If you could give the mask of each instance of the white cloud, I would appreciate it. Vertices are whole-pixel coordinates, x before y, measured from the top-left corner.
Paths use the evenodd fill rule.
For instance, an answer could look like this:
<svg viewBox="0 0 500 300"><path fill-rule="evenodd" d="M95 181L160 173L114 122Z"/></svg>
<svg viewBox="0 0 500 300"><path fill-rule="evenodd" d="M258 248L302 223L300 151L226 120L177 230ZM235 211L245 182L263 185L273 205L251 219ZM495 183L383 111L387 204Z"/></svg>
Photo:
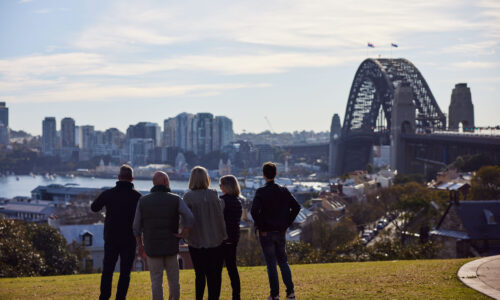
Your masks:
<svg viewBox="0 0 500 300"><path fill-rule="evenodd" d="M53 12L53 10L48 8L42 8L44 9L35 10L34 13L37 14L48 14Z"/></svg>
<svg viewBox="0 0 500 300"><path fill-rule="evenodd" d="M386 44L403 36L425 32L445 32L485 28L486 25L476 20L466 19L449 13L449 8L463 6L467 2L446 0L437 1L429 0L411 2L386 0L380 1L289 1L211 1L207 3L187 0L180 2L161 2L149 1L134 5L117 3L112 8L113 13L105 14L98 23L84 31L76 42L76 46L90 49L134 47L136 49L143 47L209 39L269 46L310 48L337 50L341 48L358 48L368 40L381 44Z"/></svg>
<svg viewBox="0 0 500 300"><path fill-rule="evenodd" d="M58 77L75 76L134 76L157 72L176 70L191 71L211 71L226 74L259 74L280 73L292 68L305 67L328 67L361 60L363 56L351 54L334 56L321 53L277 52L272 52L237 55L190 55L156 59L133 63L126 63L116 62L101 55L90 53L78 53L73 53L42 55L37 55L17 58L10 60L0 60L0 75L4 75L7 80L15 80L33 78L40 76Z"/></svg>
<svg viewBox="0 0 500 300"><path fill-rule="evenodd" d="M95 68L104 63L104 58L100 55L91 53L75 52L73 53L68 53L45 55L34 55L10 59L6 59L0 60L0 75L3 75L6 80L16 80L43 75L56 76L65 76L78 74L87 70Z"/></svg>
<svg viewBox="0 0 500 300"><path fill-rule="evenodd" d="M97 101L110 100L131 99L164 98L178 96L203 96L207 94L216 95L227 90L247 88L261 88L268 87L268 84L254 84L244 83L222 84L203 84L181 85L170 85L166 84L144 85L140 84L134 85L103 85L96 83L71 83L54 86L41 92L33 92L29 91L24 93L3 97L8 101L14 103L24 103L22 102L35 103L68 102L81 101Z"/></svg>
<svg viewBox="0 0 500 300"><path fill-rule="evenodd" d="M484 61L465 61L463 62L459 62L453 63L452 62L451 67L462 69L487 69L500 68L500 63L498 62Z"/></svg>

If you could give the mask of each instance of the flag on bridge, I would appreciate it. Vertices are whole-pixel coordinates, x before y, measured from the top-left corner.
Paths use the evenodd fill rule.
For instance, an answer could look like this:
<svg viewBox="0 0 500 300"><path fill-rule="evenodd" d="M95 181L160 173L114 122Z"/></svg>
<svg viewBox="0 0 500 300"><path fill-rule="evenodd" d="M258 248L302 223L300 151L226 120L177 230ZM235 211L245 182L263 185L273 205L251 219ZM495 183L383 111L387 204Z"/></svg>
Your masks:
<svg viewBox="0 0 500 300"><path fill-rule="evenodd" d="M371 48L375 48L374 44L369 42L368 42L367 46Z"/></svg>
<svg viewBox="0 0 500 300"><path fill-rule="evenodd" d="M391 43L391 47L399 48L397 47L399 46L395 43Z"/></svg>

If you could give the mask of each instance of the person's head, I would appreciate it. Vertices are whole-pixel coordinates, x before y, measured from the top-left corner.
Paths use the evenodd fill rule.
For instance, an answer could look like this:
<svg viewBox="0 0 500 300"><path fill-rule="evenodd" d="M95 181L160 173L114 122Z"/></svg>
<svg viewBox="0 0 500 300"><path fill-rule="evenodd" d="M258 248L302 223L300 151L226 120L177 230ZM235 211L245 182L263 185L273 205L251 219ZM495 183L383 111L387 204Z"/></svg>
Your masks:
<svg viewBox="0 0 500 300"><path fill-rule="evenodd" d="M168 174L162 171L158 171L154 173L153 178L153 185L158 186L156 185L161 185L169 187L169 179Z"/></svg>
<svg viewBox="0 0 500 300"><path fill-rule="evenodd" d="M240 194L240 187L238 181L235 176L231 175L227 175L222 177L221 177L219 181L221 190L223 194L227 194L231 196L238 197Z"/></svg>
<svg viewBox="0 0 500 300"><path fill-rule="evenodd" d="M264 162L262 169L264 178L268 180L274 180L274 177L275 179L277 173L277 169L276 164L275 164L271 162L266 162L265 164Z"/></svg>
<svg viewBox="0 0 500 300"><path fill-rule="evenodd" d="M120 168L119 174L118 177L119 181L127 181L132 182L134 178L133 174L133 170L132 167L126 164L123 164Z"/></svg>
<svg viewBox="0 0 500 300"><path fill-rule="evenodd" d="M210 178L207 171L204 167L199 166L195 166L192 170L191 173L188 186L190 190L193 190L208 189L210 185Z"/></svg>

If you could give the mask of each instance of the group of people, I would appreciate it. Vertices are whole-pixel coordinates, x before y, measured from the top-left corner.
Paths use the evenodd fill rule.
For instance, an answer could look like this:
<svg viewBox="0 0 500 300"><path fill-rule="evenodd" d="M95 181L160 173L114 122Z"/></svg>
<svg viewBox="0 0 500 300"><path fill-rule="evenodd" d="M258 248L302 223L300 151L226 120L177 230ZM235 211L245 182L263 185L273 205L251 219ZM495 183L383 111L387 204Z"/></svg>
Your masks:
<svg viewBox="0 0 500 300"><path fill-rule="evenodd" d="M219 181L222 196L215 190L210 188L210 178L205 168L197 166L192 169L187 190L183 198L171 192L168 175L160 170L153 175L153 187L148 195L143 196L135 190L133 184L133 168L124 164L120 169L116 186L101 193L90 207L95 212L100 212L105 206L106 212L104 231L105 249L100 289L100 299L110 299L112 277L119 256L120 259L120 275L115 299L125 299L130 281L130 275L137 248L140 255L146 254L150 275L153 299L163 299L163 272L166 271L169 288L169 299L180 299L179 267L177 257L179 250L179 240L183 239L187 242L195 273L195 290L197 300L203 299L205 289L207 285L209 300L220 298L223 265L225 264L231 283L233 299L240 299L241 286L236 261L236 255L240 232L239 226L242 213L240 186L235 176L229 175L221 177ZM288 189L273 182L277 172L276 164L267 161L262 169L266 185L256 190L251 212L267 266L267 270L270 288L269 300L279 299L279 283L277 265L279 265L286 288L286 299L295 299L294 286L285 250L286 230L292 224L300 210L300 206Z"/></svg>

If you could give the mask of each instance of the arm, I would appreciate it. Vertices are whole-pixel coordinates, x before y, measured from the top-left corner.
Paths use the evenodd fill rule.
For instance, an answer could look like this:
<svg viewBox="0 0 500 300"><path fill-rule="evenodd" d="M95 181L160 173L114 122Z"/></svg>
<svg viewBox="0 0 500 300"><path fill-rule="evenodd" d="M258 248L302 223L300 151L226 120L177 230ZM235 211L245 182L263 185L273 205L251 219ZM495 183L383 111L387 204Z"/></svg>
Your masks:
<svg viewBox="0 0 500 300"><path fill-rule="evenodd" d="M93 212L97 212L101 210L106 204L107 200L106 202L107 197L105 196L105 192L102 192L93 202L91 205L91 209Z"/></svg>
<svg viewBox="0 0 500 300"><path fill-rule="evenodd" d="M190 229L193 227L194 223L194 216L189 208L185 202L180 198L179 199L179 214L181 215L183 222L183 228L181 233L175 235L179 238L183 238L188 234Z"/></svg>
<svg viewBox="0 0 500 300"><path fill-rule="evenodd" d="M142 236L142 215L140 209L140 201L139 201L136 208L135 215L133 223L133 232L136 238L137 245L138 245L139 254L142 256L143 252L144 252Z"/></svg>
<svg viewBox="0 0 500 300"><path fill-rule="evenodd" d="M289 206L290 208L290 214L289 225L290 227L293 223L293 222L300 211L301 207L300 206L294 197L290 192L289 190L285 188L287 194Z"/></svg>
<svg viewBox="0 0 500 300"><path fill-rule="evenodd" d="M262 205L262 199L259 190L257 190L254 197L251 210L251 214L254 221L254 224L257 230L261 225Z"/></svg>

